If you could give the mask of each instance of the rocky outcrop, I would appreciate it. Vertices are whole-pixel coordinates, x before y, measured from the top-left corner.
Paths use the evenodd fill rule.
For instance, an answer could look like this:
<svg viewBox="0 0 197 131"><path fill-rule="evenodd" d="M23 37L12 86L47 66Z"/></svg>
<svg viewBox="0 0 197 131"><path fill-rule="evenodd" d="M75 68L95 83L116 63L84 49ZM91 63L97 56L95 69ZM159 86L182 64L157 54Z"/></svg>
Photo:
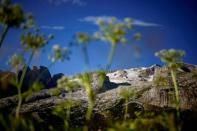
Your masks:
<svg viewBox="0 0 197 131"><path fill-rule="evenodd" d="M0 98L2 97L11 96L17 93L17 89L16 88L13 84L12 81L13 83L16 79L16 74L12 72L6 71L0 71Z"/></svg>
<svg viewBox="0 0 197 131"><path fill-rule="evenodd" d="M53 76L51 79L51 81L49 85L48 84L48 88L52 88L57 86L57 83L58 79L59 79L63 76L65 75L63 73L59 73L54 75Z"/></svg>
<svg viewBox="0 0 197 131"><path fill-rule="evenodd" d="M43 66L38 67L34 66L32 67L34 68L27 67L27 70L23 81L22 88L21 87L22 92L24 92L28 90L32 85L34 82L38 82L42 84L44 88L44 89L53 88L57 86L57 80L63 76L65 75L61 73L51 76L50 72L47 67ZM17 94L17 90L13 83L16 79L17 77L18 81L21 79L22 74L22 70L20 70L18 74L18 77L15 73L8 71L1 71L0 74L0 89L1 93L0 94L0 98L10 96Z"/></svg>
<svg viewBox="0 0 197 131"><path fill-rule="evenodd" d="M91 121L98 124L104 122L109 119L115 120L122 119L124 111L125 106L128 105L128 110L130 118L135 118L135 111L143 112L154 111L152 112L172 111L176 111L175 98L175 93L171 78L170 72L167 67L162 67L158 65L154 65L147 68L144 67L140 68L134 68L122 70L113 71L106 74L106 80L104 81L102 86L103 90L97 90L99 84L98 81L98 75L93 73L92 76L92 86L95 90L96 94L96 99L93 111L93 117ZM71 111L71 126L78 126L82 125L85 121L85 113L87 109L88 105L88 99L85 91L82 84L78 90L73 91L70 95L63 89L60 88L46 89L34 94L26 101L24 101L20 111L20 113L24 115L28 114L35 113L43 120L45 124L49 123L55 125L62 121L56 117L51 113L56 106L64 102L70 98L76 104L72 106ZM180 107L181 113L191 112L195 114L183 115L183 119L189 123L193 121L197 120L196 113L197 115L197 76L196 74L197 66L195 65L184 64L182 68L181 68L176 71L177 75L177 80L179 88L180 100ZM0 110L5 111L6 113L15 111L15 107L17 100L17 96L12 96L4 99L0 99ZM128 103L125 103L125 98L119 94L124 90L127 92L132 92L129 98ZM76 76L71 79L78 79ZM191 120L189 116L194 116ZM109 116L105 113L110 114Z"/></svg>
<svg viewBox="0 0 197 131"><path fill-rule="evenodd" d="M28 88L32 86L34 82L37 82L42 83L45 88L46 88L50 85L51 81L51 75L47 67L41 66L39 67L41 68L39 68L35 66L33 66L32 70L28 67L26 72L24 80L22 86L22 91L26 91L27 89ZM20 80L22 73L22 71L19 71L18 78Z"/></svg>

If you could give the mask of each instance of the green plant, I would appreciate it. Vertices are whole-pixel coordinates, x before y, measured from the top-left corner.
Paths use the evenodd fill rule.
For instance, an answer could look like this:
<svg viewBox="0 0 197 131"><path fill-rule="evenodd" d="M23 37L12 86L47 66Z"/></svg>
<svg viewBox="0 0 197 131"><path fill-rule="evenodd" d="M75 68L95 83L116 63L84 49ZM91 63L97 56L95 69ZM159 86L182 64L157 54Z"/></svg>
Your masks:
<svg viewBox="0 0 197 131"><path fill-rule="evenodd" d="M92 88L91 81L91 74L89 73L84 73L83 75L82 73L81 79L87 94L88 98L88 108L86 114L86 120L89 121L90 121L92 114L94 104L95 100L95 94Z"/></svg>
<svg viewBox="0 0 197 131"><path fill-rule="evenodd" d="M65 131L69 130L69 125L70 115L70 111L73 104L73 102L71 98L68 98L68 99L56 106L53 111L53 114L57 116L63 120L64 124L64 129Z"/></svg>
<svg viewBox="0 0 197 131"><path fill-rule="evenodd" d="M124 44L128 43L129 41L129 39L127 39L129 32L129 31L133 29L133 20L130 18L126 18L123 20L117 20L117 18L116 17L112 17L108 20L104 20L106 19L99 18L96 22L99 28L98 31L94 32L93 35L90 35L84 32L81 32L77 33L77 43L83 43L83 50L85 58L86 67L88 67L89 63L88 55L87 50L87 43L91 42L92 41L99 41L106 42L111 44L111 47L108 56L108 60L106 66L106 70L110 69L115 52L117 45L121 43ZM136 33L133 35L133 39L137 41L141 39L141 35L140 33Z"/></svg>
<svg viewBox="0 0 197 131"><path fill-rule="evenodd" d="M125 106L124 119L125 121L127 119L129 115L128 112L128 106L129 100L130 98L135 96L135 95L134 91L128 88L123 89L125 88L121 89L120 88L119 95L125 99Z"/></svg>
<svg viewBox="0 0 197 131"><path fill-rule="evenodd" d="M99 71L96 72L96 73L98 76L98 88L102 89L104 85L105 80L107 79L106 72L101 70Z"/></svg>
<svg viewBox="0 0 197 131"><path fill-rule="evenodd" d="M65 91L68 93L66 93L67 97L66 95L66 100L58 105L57 105L53 111L53 114L61 118L64 122L64 128L65 130L69 130L69 124L71 109L71 107L75 105L77 103L73 103L72 96L72 91L81 86L80 85L78 82L74 81L71 79L65 76L64 76L59 79L58 79L57 83L57 87L56 92L57 90L57 89L62 91L59 92L58 90L58 94L60 94Z"/></svg>
<svg viewBox="0 0 197 131"><path fill-rule="evenodd" d="M154 83L157 87L166 86L168 85L168 80L163 76L160 75L154 78Z"/></svg>
<svg viewBox="0 0 197 131"><path fill-rule="evenodd" d="M44 89L44 88L43 84L38 82L34 82L31 86L30 88L29 86L29 88L26 92L22 94L22 98L26 100L24 101L29 100L27 99L33 95L31 94L38 92L43 89Z"/></svg>
<svg viewBox="0 0 197 131"><path fill-rule="evenodd" d="M22 56L21 56L14 54L11 58L8 63L10 64L12 68L15 68L18 73L18 70L19 66L23 64L22 74L19 80L15 79L18 80L14 83L17 88L18 94L18 102L16 110L16 118L20 118L19 117L20 108L22 103L22 98L21 89L25 76L27 69L27 68L30 64L36 51L43 47L48 43L51 38L49 37L47 37L41 34L39 34L39 32L34 33L30 32L31 33L23 34L21 37L21 43L26 51L31 50L31 53L28 60L27 64L24 64L23 63L24 60L23 60Z"/></svg>
<svg viewBox="0 0 197 131"><path fill-rule="evenodd" d="M18 95L18 102L16 110L16 118L19 118L19 113L22 102L22 98L21 91L22 84L25 76L25 74L27 70L27 65L25 64L24 63L22 74L20 80L16 79L16 82L13 84L17 87ZM12 56L9 63L11 64L12 68L15 68L18 73L18 68L19 64L23 64L21 63L22 61L23 60L19 57L18 57L14 54L13 58ZM33 57L33 54L35 53L32 53L29 58L28 63L28 65L29 65Z"/></svg>
<svg viewBox="0 0 197 131"><path fill-rule="evenodd" d="M18 92L18 103L16 109L15 117L10 113L6 120L0 115L1 124L7 130L35 130L34 122L31 118L27 119L20 114L20 109L24 99L28 100L29 97L34 93L40 91L44 86L36 80L28 90L28 91L22 94L21 92L21 88L26 74L27 68L30 64L36 52L47 45L53 37L52 35L47 36L37 31L33 32L25 32L21 37L21 43L26 52L31 52L31 53L26 64L22 55L14 54L8 62L14 70L18 73L19 69L23 68L20 79L16 78L16 82L12 83L16 85ZM133 21L130 17L123 20L119 20L113 16L110 19L106 20L102 19L98 19L96 23L97 23L99 30L90 35L88 33L82 32L77 33L77 42L82 48L85 59L85 66L89 69L89 62L87 46L92 41L101 41L111 44L111 48L109 52L106 67L107 71L111 67L116 48L120 44L126 44L130 42L129 37L129 33L133 28ZM65 77L65 76L58 80L56 89L51 89L49 92L53 95L59 95L63 96L62 93L66 92L65 98L66 100L56 106L53 111L53 114L61 118L64 123L64 130L72 130L69 123L71 115L71 108L76 105L73 98L72 93L76 88L83 86L87 95L88 105L86 115L86 124L83 129L88 130L89 123L93 115L93 109L95 105L96 93L94 90L94 73L85 73L80 76L79 81L73 78ZM124 121L122 122L117 122L112 127L108 129L109 125L106 130L142 130L140 129L156 130L158 125L165 130L176 130L173 116L168 117L160 115L157 117L151 116L151 120L150 118L137 117L136 119L129 119L129 103L132 98L142 93L135 92L128 88L120 90L119 95L125 100ZM33 17L25 13L19 4L13 4L8 0L2 0L0 6L0 23L3 27L3 31L0 37L0 48L6 36L6 35L10 28L30 28L33 24ZM182 58L185 55L184 51L171 49L172 50L163 50L157 53L156 56L160 57L162 61L166 63L171 72L171 75L176 95L176 106L178 111L180 102L179 91L177 82L176 69L181 66ZM57 62L61 62L69 58L70 53L69 49L56 44L52 49L52 53L48 56L51 63L50 67ZM96 72L97 78L96 88L103 88L105 80L107 79L106 73L103 71ZM159 75L155 80L155 84L159 86L163 85L165 86L167 82L165 78ZM137 41L141 39L142 37L140 33L135 33L131 38ZM192 73L192 77L196 78L196 70ZM147 70L141 74L147 77ZM110 112L106 112L102 113L110 116ZM139 50L139 48L134 45L135 50ZM54 129L51 124L50 126L53 131ZM41 75L45 72L41 72ZM149 113L145 113L146 116Z"/></svg>
<svg viewBox="0 0 197 131"><path fill-rule="evenodd" d="M52 39L51 35L47 36L39 32L39 30L34 31L36 32L29 32L22 34L21 39L21 43L26 51L30 50L30 51L34 52L47 45L50 40Z"/></svg>
<svg viewBox="0 0 197 131"><path fill-rule="evenodd" d="M21 43L25 51L30 51L31 53L27 62L27 64L25 64L24 59L22 55L14 54L7 63L16 71L17 74L16 77L18 76L18 72L22 67L22 74L20 78L12 82L17 88L18 94L18 103L16 108L15 117L18 121L20 119L19 114L22 102L24 98L28 98L34 92L41 90L43 86L37 81L35 81L33 85L26 92L22 94L21 92L21 88L24 80L27 69L27 68L30 64L33 58L35 53L40 49L46 46L53 37L53 35L49 35L47 36L39 32L41 31L38 30L34 30L36 31L26 32L21 36ZM18 4L13 4L8 0L3 0L0 5L0 22L4 27L3 33L1 34L0 41L0 46L1 46L6 35L8 31L11 27L27 29L33 27L34 23L32 15L24 13L20 5ZM62 48L58 45L54 45L53 50L53 52L49 57L53 64L58 61L62 61L65 59L69 59L68 54L70 54L69 50L66 48ZM41 73L40 76L41 75L45 72L41 72ZM39 75L38 77L39 80Z"/></svg>
<svg viewBox="0 0 197 131"><path fill-rule="evenodd" d="M132 30L133 26L133 20L130 18L126 18L122 21L117 20L117 18L116 17L112 17L110 20L106 21L102 19L98 19L97 24L98 22L99 29L100 30L94 33L94 38L97 40L99 40L110 43L111 44L111 48L108 57L108 61L106 67L107 70L110 69L112 63L113 57L115 53L115 50L117 46L117 44L122 43L124 44L129 42L128 41L127 36L129 31ZM138 33L134 35L134 39L137 40L139 40L141 37L142 36Z"/></svg>
<svg viewBox="0 0 197 131"><path fill-rule="evenodd" d="M33 121L31 117L22 117L22 116L18 118L17 118L10 114L6 114L6 117L1 114L0 115L0 122L1 130L10 131L25 130L31 131L35 131L35 123L33 123Z"/></svg>
<svg viewBox="0 0 197 131"><path fill-rule="evenodd" d="M25 62L25 61L24 57L20 54L15 54L17 53L14 54L9 58L8 63L12 68L13 69L15 70L18 75L18 73L19 69L24 66Z"/></svg>
<svg viewBox="0 0 197 131"><path fill-rule="evenodd" d="M60 45L56 44L54 46L53 44L52 52L48 57L51 62L54 63L58 61L63 62L65 59L69 59L70 51L69 49L65 47L61 47Z"/></svg>
<svg viewBox="0 0 197 131"><path fill-rule="evenodd" d="M89 60L87 48L88 43L92 40L92 37L86 33L84 32L78 32L77 35L77 43L82 46L82 50L84 54L84 58L86 70L87 69L89 68Z"/></svg>
<svg viewBox="0 0 197 131"><path fill-rule="evenodd" d="M0 4L0 24L4 25L3 26L3 31L0 37L0 47L1 47L6 36L10 28L29 28L33 26L34 25L33 18L31 15L25 13L19 4L12 4L10 0L2 0Z"/></svg>
<svg viewBox="0 0 197 131"><path fill-rule="evenodd" d="M66 91L71 92L80 87L81 87L81 84L80 83L76 81L71 79L71 78L65 76L61 77L59 80L58 78L57 84L57 88L61 88L65 90Z"/></svg>
<svg viewBox="0 0 197 131"><path fill-rule="evenodd" d="M132 131L145 131L143 130L150 131L164 130L169 131L178 131L179 129L180 128L175 125L175 119L173 114L167 114L169 115L163 114L159 114L161 115L151 115L149 119L149 117L142 116L134 119L127 120L122 122L123 121L118 121L114 123L113 124L111 127L108 127L107 131L115 131L119 130Z"/></svg>
<svg viewBox="0 0 197 131"><path fill-rule="evenodd" d="M179 95L179 91L177 82L176 78L177 80L176 72L177 68L181 67L182 63L182 58L185 54L185 52L181 50L170 49L168 50L162 50L158 52L155 53L155 56L159 57L164 63L166 63L167 66L170 70L173 83L175 91L176 97L176 107L178 111L179 109L180 100Z"/></svg>

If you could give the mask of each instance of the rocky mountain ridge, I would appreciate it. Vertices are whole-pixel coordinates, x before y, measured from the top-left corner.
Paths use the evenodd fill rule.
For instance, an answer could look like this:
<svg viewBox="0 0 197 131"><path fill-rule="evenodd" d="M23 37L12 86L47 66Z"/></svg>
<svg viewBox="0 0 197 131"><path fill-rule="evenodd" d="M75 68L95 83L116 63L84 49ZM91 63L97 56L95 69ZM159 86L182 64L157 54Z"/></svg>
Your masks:
<svg viewBox="0 0 197 131"><path fill-rule="evenodd" d="M172 80L169 69L166 67L162 67L158 65L154 65L146 68L135 68L120 70L115 71L106 73L106 79L103 83L103 90L96 90L96 97L93 111L92 122L95 123L104 122L109 119L109 118L102 113L105 112L110 113L110 119L115 120L122 119L124 111L126 105L128 105L130 118L136 117L134 111L145 112L155 112L174 111L176 110L175 97L175 91L173 85ZM74 91L70 94L62 88L57 88L45 89L33 94L24 101L21 108L20 113L24 115L35 114L45 123L42 123L46 125L49 123L55 125L62 121L57 118L51 113L56 106L64 102L69 99L72 99L73 103L78 103L72 107L71 112L71 126L78 126L84 124L85 120L85 113L87 109L88 105L88 98L84 87L81 84L78 89ZM180 68L176 70L177 77L177 81L179 89L180 101L180 106L181 116L187 129L191 127L192 128L196 128L195 124L191 123L197 120L197 65L185 64ZM15 94L15 96L8 97L0 99L0 110L6 114L15 112L15 109L18 98ZM125 98L120 95L120 92L124 91L133 93L133 95L129 98L128 103L125 104ZM92 73L92 82L93 88L98 88L98 75L96 73ZM71 79L79 79L76 77L71 77ZM34 119L38 119L37 117Z"/></svg>

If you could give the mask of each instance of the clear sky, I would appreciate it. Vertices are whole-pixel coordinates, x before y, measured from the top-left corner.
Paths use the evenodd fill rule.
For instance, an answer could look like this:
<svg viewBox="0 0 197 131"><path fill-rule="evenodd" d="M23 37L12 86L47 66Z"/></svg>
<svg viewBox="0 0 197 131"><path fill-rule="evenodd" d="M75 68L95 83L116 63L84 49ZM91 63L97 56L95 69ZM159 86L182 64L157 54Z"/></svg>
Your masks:
<svg viewBox="0 0 197 131"><path fill-rule="evenodd" d="M83 31L91 33L97 30L97 26L91 23L83 22L79 20L89 17L110 16L114 16L121 20L125 17L130 17L147 24L147 26L137 25L133 30L137 32L141 32L142 36L142 40L140 42L134 43L139 45L141 50L141 57L137 59L134 56L133 49L131 48L131 44L125 45L119 45L116 51L115 57L112 65L112 69L119 69L143 66L149 66L156 63L161 64L160 60L154 56L154 52L159 50L172 48L185 50L187 54L183 61L188 63L197 64L196 55L197 57L197 41L196 37L197 31L197 4L196 0L13 0L13 2L20 3L23 7L25 11L30 12L35 16L37 23L41 28L41 30L47 34L55 34L55 39L51 41L47 47L43 49L42 53L35 57L32 64L37 66L42 65L48 66L51 62L47 60L48 54L51 50L52 45L57 43L63 46L67 46L76 32ZM82 52L79 47L74 47L72 50L71 59L62 63L58 63L49 70L54 74L61 72L68 75L72 75L84 71L84 60ZM0 69L8 69L6 62L9 56L16 52L20 52L20 30L11 29L0 51ZM91 70L99 69L105 65L107 61L107 57L110 45L111 44L100 42L93 42L89 44L88 50L90 61L90 66Z"/></svg>

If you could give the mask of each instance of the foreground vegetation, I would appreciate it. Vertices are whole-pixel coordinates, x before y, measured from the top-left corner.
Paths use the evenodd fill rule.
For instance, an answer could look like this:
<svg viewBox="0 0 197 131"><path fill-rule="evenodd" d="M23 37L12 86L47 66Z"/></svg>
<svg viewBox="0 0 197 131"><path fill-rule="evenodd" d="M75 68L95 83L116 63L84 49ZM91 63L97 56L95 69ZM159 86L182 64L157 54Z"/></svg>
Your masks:
<svg viewBox="0 0 197 131"><path fill-rule="evenodd" d="M121 119L116 120L115 124L112 120L108 119L103 125L96 126L96 123L92 123L92 119L94 116L94 106L96 106L97 93L92 84L94 73L89 72L89 61L87 47L91 42L97 41L106 42L111 45L106 65L104 70L95 72L98 77L98 85L99 90L102 90L104 82L107 78L106 74L110 69L116 49L119 44L128 44L140 40L141 36L139 32L134 33L131 39L128 36L133 28L133 22L131 18L126 18L121 21L119 21L114 17L107 21L100 19L97 21L98 31L92 34L88 34L85 32L79 32L77 33L73 44L82 48L84 55L84 59L86 68L86 72L74 78L64 77L58 80L56 88L49 90L53 95L56 96L62 93L62 91L66 91L67 99L59 104L53 109L52 114L56 116L64 122L60 125L55 125L50 124L42 126L43 120L39 121L35 120L35 114L21 115L20 113L22 104L28 97L32 96L35 92L39 92L44 87L36 80L28 90L24 93L21 92L21 88L28 68L31 64L32 59L35 55L36 52L41 51L41 49L47 45L54 36L50 34L46 35L40 32L32 15L25 13L20 5L11 3L9 0L2 0L0 7L0 20L3 30L0 39L0 46L3 44L8 32L10 28L17 28L23 30L23 34L21 36L21 43L25 53L31 53L26 63L24 56L25 54L14 54L8 62L13 71L18 75L22 69L22 74L19 80L18 77L11 82L17 89L17 106L13 113L7 114L1 113L0 118L0 126L5 130L47 130L83 130L100 129L113 131L114 130L172 130L174 131L181 130L180 113L180 100L179 87L177 83L177 71L182 65L182 58L185 54L185 51L172 49L159 51L155 55L159 57L162 61L166 63L166 67L170 72L172 82L175 90L175 94L176 102L175 100L176 110L170 113L164 112L158 114L154 112L134 112L134 116L130 116L129 112L130 112L128 105L130 99L136 97L137 93L126 89L120 91L117 97L123 97L125 106ZM83 86L88 102L83 125L76 127L71 122L72 108L79 104L72 99L72 92ZM52 53L48 56L52 64L48 67L54 66L56 62L62 62L69 59L71 49L66 47L62 47L59 45L55 44L52 49ZM157 83L165 83L165 78L158 76ZM110 115L106 112L103 112L109 119ZM0 81L4 81L2 77Z"/></svg>

